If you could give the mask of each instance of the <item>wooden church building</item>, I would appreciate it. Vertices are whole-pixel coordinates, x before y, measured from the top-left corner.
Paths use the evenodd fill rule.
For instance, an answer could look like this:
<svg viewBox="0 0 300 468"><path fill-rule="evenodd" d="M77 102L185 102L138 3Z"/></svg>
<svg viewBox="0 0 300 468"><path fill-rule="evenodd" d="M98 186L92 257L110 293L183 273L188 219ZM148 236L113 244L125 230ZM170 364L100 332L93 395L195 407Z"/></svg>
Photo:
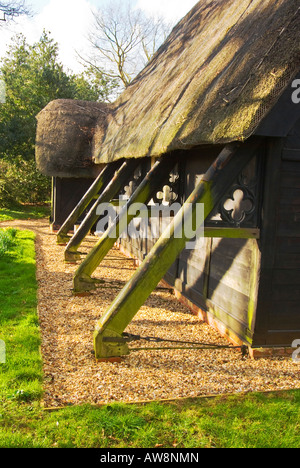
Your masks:
<svg viewBox="0 0 300 468"><path fill-rule="evenodd" d="M174 234L183 213L168 214L166 227L171 226L169 239L164 236L164 219L148 219L148 236L115 238L122 250L140 260L140 267L97 325L94 338L96 357L111 357L127 353L127 346L123 333L137 311L162 278L173 288L177 296L234 343L247 345L251 348L291 348L294 340L300 339L300 23L300 6L293 0L200 0L178 24L148 64L113 104L81 103L74 114L74 101L56 101L45 108L38 117L36 151L38 168L54 179L55 190L53 200L55 216L68 242L66 252L74 255L87 230L82 226L82 235L72 240L71 227L80 214L88 228L98 219L90 209L95 201L114 199L125 193L129 204L134 201L190 205L204 204L204 238L192 249L185 248L188 239L178 240ZM92 274L111 246L103 235L86 259L81 259L74 281L75 292L87 285L93 287ZM58 160L67 167L64 173L53 167ZM83 125L73 121L85 114L89 114ZM61 106L67 111L69 121L66 125ZM47 118L60 125L44 125ZM138 226L141 220L137 218L128 221ZM82 165L88 166L88 176L82 169ZM67 154L75 156L66 163ZM84 203L79 202L85 192Z"/></svg>

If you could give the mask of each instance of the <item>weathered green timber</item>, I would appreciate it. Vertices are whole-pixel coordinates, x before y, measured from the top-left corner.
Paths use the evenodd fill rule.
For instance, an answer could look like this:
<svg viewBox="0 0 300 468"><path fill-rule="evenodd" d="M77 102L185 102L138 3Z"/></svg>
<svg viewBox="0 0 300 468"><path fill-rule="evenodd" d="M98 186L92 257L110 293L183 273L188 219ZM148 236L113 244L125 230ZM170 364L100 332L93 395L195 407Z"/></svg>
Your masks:
<svg viewBox="0 0 300 468"><path fill-rule="evenodd" d="M256 228L232 228L204 227L204 237L209 238L215 238L248 239L260 239L260 229Z"/></svg>
<svg viewBox="0 0 300 468"><path fill-rule="evenodd" d="M171 171L178 162L178 158L174 156L168 157L156 162L152 168L135 191L114 221L112 225L106 231L76 271L73 281L74 289L74 293L78 293L90 290L95 289L95 280L91 279L91 275L99 265L109 251L132 220L137 215L134 212L130 213L130 208L136 204L136 207L140 205L145 205L149 203L153 196L161 187L161 185L169 175Z"/></svg>
<svg viewBox="0 0 300 468"><path fill-rule="evenodd" d="M244 167L250 162L255 152L261 143L261 139L256 137L248 141L247 146L241 143L236 143L226 146L214 163L209 169L176 216L173 221L154 246L141 265L116 298L103 316L97 323L94 335L94 347L96 359L110 358L125 355L130 353L126 340L122 335L125 329L171 266L190 239L185 232L184 224L192 221L192 225L198 229L216 206ZM204 205L204 219L196 219L197 207L199 203Z"/></svg>
<svg viewBox="0 0 300 468"><path fill-rule="evenodd" d="M119 194L124 185L129 181L135 170L140 163L140 161L135 159L129 159L123 163L121 167L117 170L113 178L98 198L89 211L82 223L69 242L65 250L65 261L72 262L79 260L81 256L77 251L80 245L88 234L90 230L97 221L101 214L98 208L101 204L109 203L113 198Z"/></svg>
<svg viewBox="0 0 300 468"><path fill-rule="evenodd" d="M122 163L122 161L117 161L119 162L106 165L84 196L76 206L70 214L58 232L57 237L57 244L61 245L65 245L70 240L70 236L68 236L69 231L72 230L77 221L84 211L95 197L100 195L100 194L104 189L110 181L115 171L118 170Z"/></svg>

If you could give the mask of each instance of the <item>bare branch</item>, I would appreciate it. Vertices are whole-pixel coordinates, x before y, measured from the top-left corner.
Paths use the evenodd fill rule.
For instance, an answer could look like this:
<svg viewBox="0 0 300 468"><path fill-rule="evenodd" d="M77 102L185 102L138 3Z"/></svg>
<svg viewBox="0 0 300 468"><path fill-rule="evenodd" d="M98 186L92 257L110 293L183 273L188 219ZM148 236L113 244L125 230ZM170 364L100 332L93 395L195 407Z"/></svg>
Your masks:
<svg viewBox="0 0 300 468"><path fill-rule="evenodd" d="M24 14L28 14L30 13L28 8L27 8L25 4L25 0L16 0L7 2L0 1L0 14L1 12L0 19L2 21L6 21L13 18Z"/></svg>
<svg viewBox="0 0 300 468"><path fill-rule="evenodd" d="M86 63L98 65L104 70L109 69L107 76L117 76L124 87L128 86L134 77L146 64L150 60L160 44L164 41L170 30L170 25L168 25L160 18L149 18L140 9L134 9L127 0L111 0L109 4L104 8L94 13L94 22L93 29L88 38L94 52L93 56L85 58L81 57Z"/></svg>

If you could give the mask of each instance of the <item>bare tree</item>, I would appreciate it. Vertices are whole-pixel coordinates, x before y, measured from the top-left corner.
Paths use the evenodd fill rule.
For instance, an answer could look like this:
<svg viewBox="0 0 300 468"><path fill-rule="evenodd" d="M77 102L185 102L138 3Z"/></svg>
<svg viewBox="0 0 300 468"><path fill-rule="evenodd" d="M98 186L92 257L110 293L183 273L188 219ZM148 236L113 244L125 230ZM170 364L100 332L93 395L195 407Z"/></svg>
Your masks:
<svg viewBox="0 0 300 468"><path fill-rule="evenodd" d="M24 14L28 14L29 12L25 4L25 0L16 0L12 1L6 1L4 2L0 1L0 21L5 21L14 17Z"/></svg>
<svg viewBox="0 0 300 468"><path fill-rule="evenodd" d="M130 83L135 75L142 69L151 58L157 49L166 38L170 30L171 26L165 23L161 18L147 17L142 10L133 8L130 1L112 0L106 7L94 13L94 25L88 39L92 47L92 51L89 57L83 57L79 55L80 59L91 68L96 71L100 71L110 78L119 80L122 87L127 87Z"/></svg>

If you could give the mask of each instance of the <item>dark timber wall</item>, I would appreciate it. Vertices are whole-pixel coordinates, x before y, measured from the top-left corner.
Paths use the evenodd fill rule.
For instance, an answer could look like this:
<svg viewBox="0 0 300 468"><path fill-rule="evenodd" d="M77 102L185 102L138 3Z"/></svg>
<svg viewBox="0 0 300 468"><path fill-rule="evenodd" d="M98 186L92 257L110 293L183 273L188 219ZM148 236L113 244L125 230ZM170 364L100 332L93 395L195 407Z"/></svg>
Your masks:
<svg viewBox="0 0 300 468"><path fill-rule="evenodd" d="M300 339L300 307L299 303L300 295L300 119L286 138L281 140L275 139L270 143L266 172L265 200L264 207L266 217L262 233L262 266L258 304L255 340L258 344L273 345L283 345L290 346L294 339Z"/></svg>
<svg viewBox="0 0 300 468"><path fill-rule="evenodd" d="M87 191L94 180L90 178L65 178L53 177L52 182L52 205L50 222L54 231L59 229ZM78 222L78 223L82 220L82 216Z"/></svg>
<svg viewBox="0 0 300 468"><path fill-rule="evenodd" d="M254 322L253 297L256 291L258 260L259 255L256 240L248 239L216 238L206 238L202 240L202 247L183 251L179 258L178 263L176 287L185 297L205 311L209 311L237 336L247 340L251 340ZM201 178L205 170L214 160L220 150L215 148L202 158L202 154L191 154L186 163L184 192L186 198Z"/></svg>
<svg viewBox="0 0 300 468"><path fill-rule="evenodd" d="M245 341L251 342L255 323L255 304L257 289L259 262L259 251L256 239L209 238L199 239L197 248L190 250L184 250L166 275L165 280L190 301L204 311L208 311L216 318L224 324L226 328ZM177 198L175 202L184 202L199 182L205 172L222 150L218 147L199 148L185 153L178 171L180 175L177 186ZM141 261L156 241L151 237L145 240L128 238L121 241L123 248ZM160 233L162 220L152 219L149 224L160 224Z"/></svg>
<svg viewBox="0 0 300 468"><path fill-rule="evenodd" d="M164 279L193 304L217 319L233 338L237 337L254 346L290 346L294 340L300 338L300 139L300 119L286 138L268 138L264 140L256 160L259 165L260 178L256 179L256 211L247 227L257 227L258 237L249 239L222 237L205 237L194 250L184 250ZM220 148L200 148L186 152L178 172L177 201L184 202L204 173L220 152ZM143 259L154 243L156 239L132 239L128 238L121 241L124 248L137 258ZM161 225L162 219L152 219L149 224Z"/></svg>

